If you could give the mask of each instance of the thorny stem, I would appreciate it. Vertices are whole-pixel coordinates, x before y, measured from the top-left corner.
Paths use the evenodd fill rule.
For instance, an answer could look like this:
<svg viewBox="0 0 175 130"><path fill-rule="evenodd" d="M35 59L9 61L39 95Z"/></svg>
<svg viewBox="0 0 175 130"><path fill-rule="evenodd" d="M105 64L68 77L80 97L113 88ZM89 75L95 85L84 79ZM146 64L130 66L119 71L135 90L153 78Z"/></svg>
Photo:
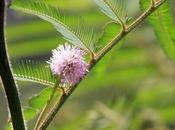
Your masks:
<svg viewBox="0 0 175 130"><path fill-rule="evenodd" d="M151 2L151 3L148 9L138 18L130 25L125 28L127 29L122 29L122 31L109 43L95 56L94 62L90 65L89 70L91 70L100 59L116 45L120 41L130 32L134 29L143 21L158 8L167 0L161 0L161 1L157 3ZM42 123L39 128L39 130L45 130L51 122L55 116L62 106L72 93L77 87L81 82L83 80L80 80L77 84L73 86L64 94L62 94L62 95L58 101L54 106L52 110L50 112L46 117L46 118Z"/></svg>
<svg viewBox="0 0 175 130"><path fill-rule="evenodd" d="M13 130L25 130L25 127L22 113L20 100L19 97L17 89L12 73L10 66L10 63L8 59L8 54L6 50L5 35L4 31L5 23L5 0L0 0L0 74L4 88L5 93L7 98L8 104L9 109L12 122Z"/></svg>

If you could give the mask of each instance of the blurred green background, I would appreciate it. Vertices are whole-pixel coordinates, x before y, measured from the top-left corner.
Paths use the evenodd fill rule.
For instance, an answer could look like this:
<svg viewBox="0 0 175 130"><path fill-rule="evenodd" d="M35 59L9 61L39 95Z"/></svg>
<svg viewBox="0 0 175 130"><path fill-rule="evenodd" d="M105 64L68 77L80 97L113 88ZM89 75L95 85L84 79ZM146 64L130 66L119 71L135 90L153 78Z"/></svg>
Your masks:
<svg viewBox="0 0 175 130"><path fill-rule="evenodd" d="M122 46L119 50L113 49L111 53L104 58L106 59L97 65L64 105L51 124L48 129L51 130L131 130L175 130L175 79L175 64L172 60L167 59L160 47L152 30L145 21L126 37ZM42 62L46 62L49 58L51 54L51 50L57 47L59 43L64 43L64 41L58 32L48 23L34 16L8 9L7 26L7 38L9 54L12 61L16 60L27 59L39 60ZM88 24L96 28L98 32L102 32L103 27L107 21L111 21L106 16L102 14L92 0L43 0L53 5L65 10L66 13L73 15L80 15L86 20ZM41 91L45 87L38 84L18 81L21 101L24 107L27 103L27 99ZM0 89L0 130L4 130L5 123L8 119L8 115L5 97L2 87ZM128 0L128 15L135 18L141 14L138 0ZM29 130L31 130L36 119L29 122ZM172 11L174 14L173 5L175 5L175 1L172 0Z"/></svg>

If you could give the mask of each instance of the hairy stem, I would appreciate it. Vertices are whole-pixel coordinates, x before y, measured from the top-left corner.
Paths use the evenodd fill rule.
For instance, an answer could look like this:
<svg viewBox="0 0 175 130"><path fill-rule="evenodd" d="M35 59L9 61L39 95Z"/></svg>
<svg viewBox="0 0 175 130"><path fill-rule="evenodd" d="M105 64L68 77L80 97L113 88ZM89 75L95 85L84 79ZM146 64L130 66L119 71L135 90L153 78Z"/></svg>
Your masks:
<svg viewBox="0 0 175 130"><path fill-rule="evenodd" d="M157 4L155 5L154 1L153 3L152 1L148 9L137 19L130 25L125 28L127 29L122 29L120 33L109 43L96 55L94 60L92 64L90 66L89 70L91 70L99 60L115 46L120 41L130 32L134 29L143 21L158 8L167 0L162 0L164 1L161 1ZM68 98L77 87L80 83L83 80L80 80L76 85L71 87L66 93L61 96L59 101L58 101L42 123L39 128L39 130L45 130L51 122L57 113Z"/></svg>
<svg viewBox="0 0 175 130"><path fill-rule="evenodd" d="M114 46L122 39L131 31L134 29L143 21L151 14L167 0L163 0L165 1L162 1L159 3L155 5L155 3L151 2L151 3L148 9L139 17L134 21L131 25L127 26L125 30L123 29L113 40L109 43L98 53L96 57L95 56L96 61L100 60L106 53L110 51L113 47Z"/></svg>
<svg viewBox="0 0 175 130"><path fill-rule="evenodd" d="M11 69L9 64L8 55L6 51L5 36L4 32L5 20L5 0L1 0L0 3L0 74L4 88L7 99L10 112L13 128L15 130L25 130L25 127L22 113L21 106L19 98L17 89L12 73Z"/></svg>

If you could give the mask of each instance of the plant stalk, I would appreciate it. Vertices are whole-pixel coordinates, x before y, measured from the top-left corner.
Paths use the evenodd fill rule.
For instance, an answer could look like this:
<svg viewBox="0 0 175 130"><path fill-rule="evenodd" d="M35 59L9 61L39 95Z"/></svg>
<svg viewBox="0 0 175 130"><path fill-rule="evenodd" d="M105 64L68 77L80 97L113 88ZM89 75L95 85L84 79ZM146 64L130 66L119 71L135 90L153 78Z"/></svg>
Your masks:
<svg viewBox="0 0 175 130"><path fill-rule="evenodd" d="M155 5L152 1L148 9L139 17L130 25L126 27L126 29L121 31L114 39L110 42L99 52L95 58L96 61L100 60L104 55L108 52L122 39L130 32L134 29L141 23L151 14L158 8L166 1L168 0L164 0L159 3Z"/></svg>
<svg viewBox="0 0 175 130"><path fill-rule="evenodd" d="M13 129L16 130L25 130L25 127L22 112L21 105L17 89L12 73L9 62L8 58L8 54L6 51L5 35L4 31L5 29L5 10L5 0L0 0L0 74L4 88L5 93L7 98L8 105L11 117Z"/></svg>
<svg viewBox="0 0 175 130"><path fill-rule="evenodd" d="M34 130L38 130L38 128L40 124L40 123L46 114L46 113L53 98L56 91L57 91L57 87L59 86L55 85L51 94L46 104L42 110L39 116L35 125Z"/></svg>

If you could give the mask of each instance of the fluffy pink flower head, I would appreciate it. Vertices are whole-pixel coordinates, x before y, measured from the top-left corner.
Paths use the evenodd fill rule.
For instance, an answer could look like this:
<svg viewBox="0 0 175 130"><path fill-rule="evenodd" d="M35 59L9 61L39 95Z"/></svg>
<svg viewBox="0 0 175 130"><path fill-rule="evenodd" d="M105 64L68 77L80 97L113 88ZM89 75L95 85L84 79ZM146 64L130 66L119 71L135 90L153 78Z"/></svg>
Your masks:
<svg viewBox="0 0 175 130"><path fill-rule="evenodd" d="M51 57L49 62L50 66L50 68L52 72L55 76L59 77L62 85L70 84L71 85L75 85L85 74L88 68L88 64L85 63L84 59L84 55L85 55L84 51L78 48L79 47L74 47L66 43L66 44L58 46L56 49L52 50L52 57Z"/></svg>

